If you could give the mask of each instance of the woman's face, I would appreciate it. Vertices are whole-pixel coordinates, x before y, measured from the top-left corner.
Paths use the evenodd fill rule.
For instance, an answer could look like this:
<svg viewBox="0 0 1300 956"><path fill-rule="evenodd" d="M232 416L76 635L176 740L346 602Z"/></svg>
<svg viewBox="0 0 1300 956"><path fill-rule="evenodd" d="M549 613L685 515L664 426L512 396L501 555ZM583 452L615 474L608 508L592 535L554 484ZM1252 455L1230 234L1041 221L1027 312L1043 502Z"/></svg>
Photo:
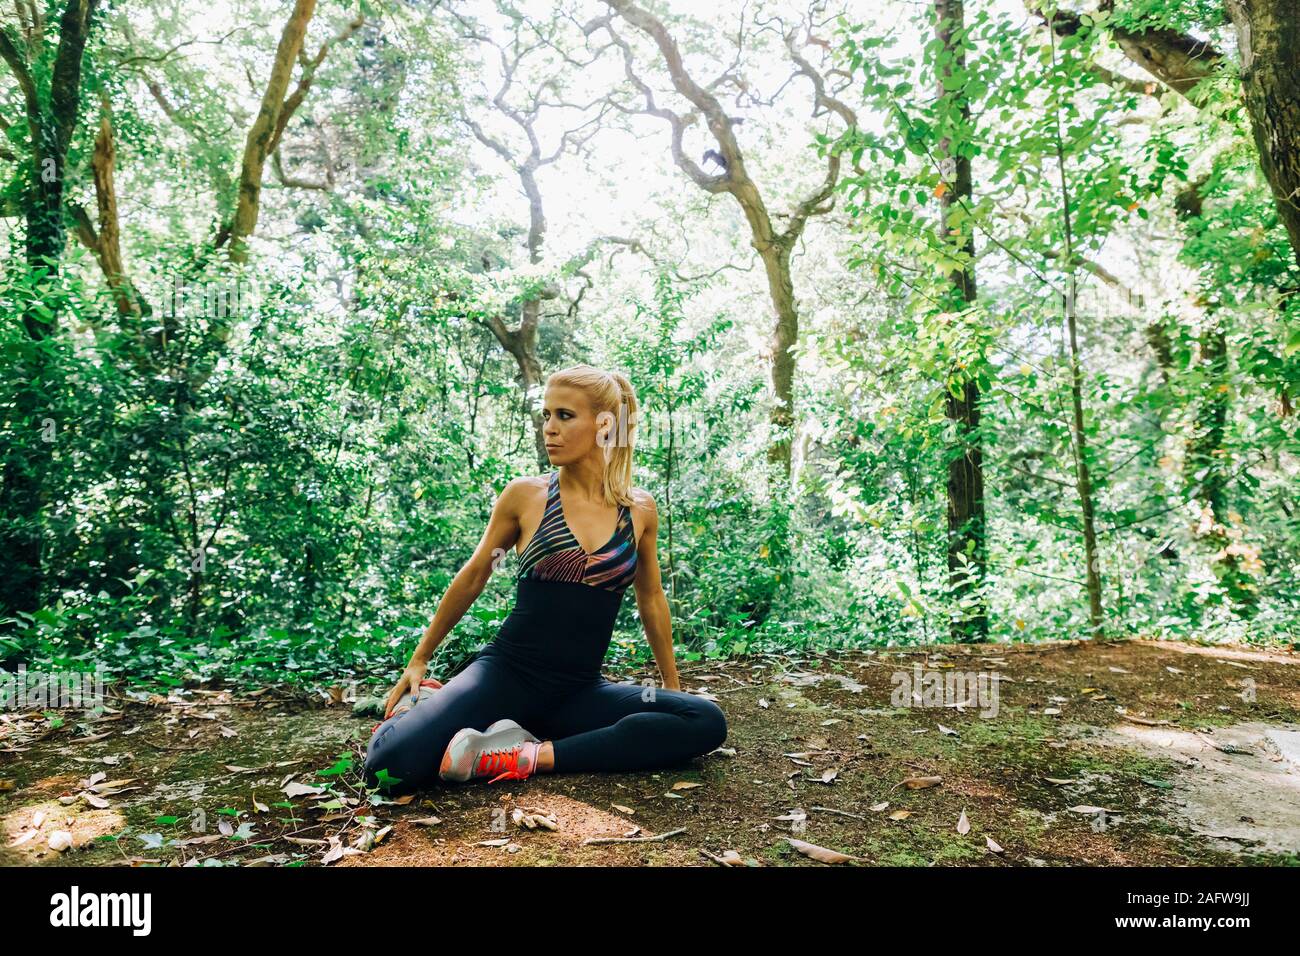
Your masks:
<svg viewBox="0 0 1300 956"><path fill-rule="evenodd" d="M585 392L569 386L551 386L546 389L543 407L543 434L551 464L558 466L575 462L599 449L598 434L608 429L606 424L598 421Z"/></svg>

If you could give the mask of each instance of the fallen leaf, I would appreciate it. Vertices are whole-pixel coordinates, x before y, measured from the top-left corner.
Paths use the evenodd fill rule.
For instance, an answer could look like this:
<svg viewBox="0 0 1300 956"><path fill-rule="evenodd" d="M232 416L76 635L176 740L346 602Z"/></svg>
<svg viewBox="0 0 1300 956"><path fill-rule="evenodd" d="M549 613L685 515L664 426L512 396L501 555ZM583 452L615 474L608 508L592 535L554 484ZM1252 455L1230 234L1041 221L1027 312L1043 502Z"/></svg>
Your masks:
<svg viewBox="0 0 1300 956"><path fill-rule="evenodd" d="M964 835L969 833L971 827L963 808L958 821L956 829L959 834Z"/></svg>
<svg viewBox="0 0 1300 956"><path fill-rule="evenodd" d="M919 789L932 787L942 784L942 776L925 776L923 777L910 777L903 780L902 785L910 789Z"/></svg>
<svg viewBox="0 0 1300 956"><path fill-rule="evenodd" d="M829 864L838 864L859 858L803 841L787 837L787 842L801 853L817 861Z"/></svg>
<svg viewBox="0 0 1300 956"><path fill-rule="evenodd" d="M297 782L293 782L282 788L282 792L288 797L295 797L299 796L321 794L321 788L311 786Z"/></svg>

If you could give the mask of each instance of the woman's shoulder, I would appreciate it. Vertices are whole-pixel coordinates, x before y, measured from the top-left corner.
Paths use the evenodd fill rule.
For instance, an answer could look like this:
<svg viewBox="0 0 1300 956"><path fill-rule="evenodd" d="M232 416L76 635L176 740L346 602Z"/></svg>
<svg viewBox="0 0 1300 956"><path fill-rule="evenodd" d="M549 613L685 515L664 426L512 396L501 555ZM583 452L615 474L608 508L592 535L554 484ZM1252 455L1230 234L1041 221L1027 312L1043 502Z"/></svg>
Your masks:
<svg viewBox="0 0 1300 956"><path fill-rule="evenodd" d="M549 475L522 475L514 478L507 482L499 497L499 501L512 505L526 505L535 501L539 496L544 499L548 493Z"/></svg>
<svg viewBox="0 0 1300 956"><path fill-rule="evenodd" d="M628 493L632 500L632 509L638 511L648 514L654 513L657 507L656 502L652 494L648 491L642 488L636 487L629 487Z"/></svg>
<svg viewBox="0 0 1300 956"><path fill-rule="evenodd" d="M505 487L505 490L515 490L540 487L544 489L548 487L550 477L550 473L539 475L524 475L516 477L510 480Z"/></svg>

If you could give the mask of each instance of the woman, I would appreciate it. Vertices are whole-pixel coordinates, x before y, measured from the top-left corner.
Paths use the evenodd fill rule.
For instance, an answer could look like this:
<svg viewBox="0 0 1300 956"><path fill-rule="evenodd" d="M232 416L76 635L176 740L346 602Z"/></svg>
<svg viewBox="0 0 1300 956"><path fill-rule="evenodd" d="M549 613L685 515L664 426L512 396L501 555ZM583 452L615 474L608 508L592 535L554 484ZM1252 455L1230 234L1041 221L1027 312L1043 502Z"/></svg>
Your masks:
<svg viewBox="0 0 1300 956"><path fill-rule="evenodd" d="M672 649L669 608L662 588L656 550L658 518L654 499L643 490L630 488L636 397L625 376L580 364L553 374L547 380L543 411L546 449L555 470L544 476L515 478L501 492L478 548L451 583L421 641L385 704L388 717L370 738L365 767L367 783L374 786L379 770L388 771L384 783L419 787L437 775L447 781L519 779L551 771L624 771L668 767L713 750L726 739L726 719L716 703L681 692ZM517 546L516 605L493 641L444 685L435 680L422 682L434 650L479 595L508 547ZM633 584L638 610L662 677L662 687L611 683L599 673L625 589ZM416 704L398 713L391 709L409 693Z"/></svg>

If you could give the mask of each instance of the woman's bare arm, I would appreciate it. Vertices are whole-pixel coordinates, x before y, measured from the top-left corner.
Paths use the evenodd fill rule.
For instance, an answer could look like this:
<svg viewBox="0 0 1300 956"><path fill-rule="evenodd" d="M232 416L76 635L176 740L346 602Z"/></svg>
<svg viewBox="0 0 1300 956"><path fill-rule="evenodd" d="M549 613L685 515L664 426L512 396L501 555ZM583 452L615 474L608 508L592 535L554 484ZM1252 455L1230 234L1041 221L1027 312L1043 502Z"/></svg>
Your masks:
<svg viewBox="0 0 1300 956"><path fill-rule="evenodd" d="M519 539L521 509L527 502L527 478L516 478L509 482L496 501L488 524L481 540L471 556L455 576L439 603L434 616L412 656L411 663L427 666L437 647L482 592L495 569L499 567L509 550Z"/></svg>
<svg viewBox="0 0 1300 956"><path fill-rule="evenodd" d="M680 681L674 657L669 606L662 585L660 568L657 557L657 538L658 522L657 507L652 497L647 494L643 497L647 504L645 526L637 542L637 568L634 585L638 611L662 678L664 689L680 690Z"/></svg>

